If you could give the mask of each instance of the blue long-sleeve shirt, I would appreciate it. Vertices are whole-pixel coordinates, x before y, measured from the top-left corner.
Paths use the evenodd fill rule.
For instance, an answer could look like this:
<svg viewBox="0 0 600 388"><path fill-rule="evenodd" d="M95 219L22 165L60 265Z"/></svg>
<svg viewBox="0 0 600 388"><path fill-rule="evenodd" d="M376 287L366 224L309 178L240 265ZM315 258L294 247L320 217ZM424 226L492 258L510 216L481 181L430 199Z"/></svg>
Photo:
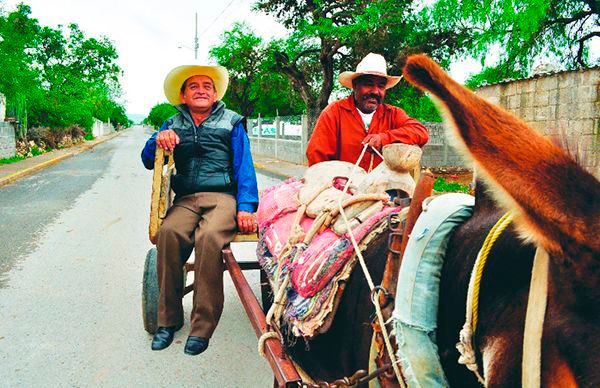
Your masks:
<svg viewBox="0 0 600 388"><path fill-rule="evenodd" d="M258 189L255 170L252 158L249 140L242 123L238 123L231 131L231 145L233 156L233 170L234 176L237 186L236 198L238 211L255 212L258 204ZM166 121L161 127L158 132L153 133L146 143L141 154L141 158L144 165L149 170L153 169L156 149L156 139L157 133L167 129Z"/></svg>

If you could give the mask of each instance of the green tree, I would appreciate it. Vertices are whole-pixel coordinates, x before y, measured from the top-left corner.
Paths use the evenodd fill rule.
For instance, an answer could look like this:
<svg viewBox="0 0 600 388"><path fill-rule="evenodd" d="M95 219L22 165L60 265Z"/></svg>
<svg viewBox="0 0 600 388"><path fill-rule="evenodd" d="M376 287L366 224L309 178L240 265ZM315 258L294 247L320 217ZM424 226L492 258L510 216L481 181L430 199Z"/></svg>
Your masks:
<svg viewBox="0 0 600 388"><path fill-rule="evenodd" d="M258 113L268 116L276 115L277 111L280 115L290 114L298 114L304 111L304 106L297 92L293 89L289 80L283 75L273 71L273 57L265 42L250 29L248 25L241 23L235 23L232 29L223 33L220 44L210 50L211 57L229 70L230 78L228 90L223 100L231 108L246 116L252 116Z"/></svg>
<svg viewBox="0 0 600 388"><path fill-rule="evenodd" d="M287 39L274 42L269 46L274 60L273 69L288 77L306 105L306 109L311 129L319 113L327 106L329 98L334 87L334 71L336 64L336 57L345 46L347 37L355 31L353 14L359 10L361 1L342 1L330 0L318 1L310 0L306 1L284 0L259 0L256 4L256 9L275 16L284 26L292 31Z"/></svg>
<svg viewBox="0 0 600 388"><path fill-rule="evenodd" d="M218 63L228 69L230 77L228 89L224 101L228 106L246 116L251 115L259 98L257 94L258 78L258 67L263 59L264 55L262 48L263 44L262 39L253 33L246 24L236 23L232 29L223 33L220 44L212 48L209 53Z"/></svg>
<svg viewBox="0 0 600 388"><path fill-rule="evenodd" d="M86 38L76 24L70 24L66 33L63 28L53 29L45 26L41 29L38 48L35 52L36 63L38 67L43 89L42 100L38 100L36 105L30 107L33 125L44 125L54 127L64 127L74 124L78 124L90 131L94 117L108 122L115 106L114 100L120 93L118 78L122 71L115 63L118 55L111 42L106 38L98 40L94 38Z"/></svg>
<svg viewBox="0 0 600 388"><path fill-rule="evenodd" d="M465 47L469 55L480 60L487 67L469 82L473 86L485 82L494 82L509 78L518 78L530 75L532 66L541 60L552 61L561 69L571 69L590 66L590 46L593 39L600 37L600 3L596 0L494 0L482 2L474 0L439 0L427 9L427 16L431 22L449 29L455 28L469 31L470 35Z"/></svg>
<svg viewBox="0 0 600 388"><path fill-rule="evenodd" d="M122 125L129 124L120 116L124 108L116 102L120 94L119 77L122 73L120 68L116 65L117 53L111 42L105 36L99 39L86 37L76 24L71 24L65 29L59 26L57 29L41 26L36 19L30 17L31 7L20 3L13 12L6 13L0 8L0 91L7 96L8 113L17 117L22 122L22 128L26 129L28 125L48 127L58 129L78 124L90 130L95 115L105 121L111 120ZM20 138L25 137L26 133L17 133Z"/></svg>
<svg viewBox="0 0 600 388"><path fill-rule="evenodd" d="M40 88L39 79L33 67L33 57L29 54L35 49L40 28L37 20L29 17L31 10L29 6L20 3L15 10L4 17L0 12L0 92L7 97L7 113L21 121L25 129L27 125L27 96L37 94ZM22 132L16 135L23 137Z"/></svg>
<svg viewBox="0 0 600 388"><path fill-rule="evenodd" d="M153 126L153 127L158 128L163 124L163 122L177 113L177 110L169 103L161 103L152 107L147 118L143 121L146 123Z"/></svg>
<svg viewBox="0 0 600 388"><path fill-rule="evenodd" d="M362 0L327 0L299 2L292 0L259 0L256 5L257 9L273 15L286 27L292 30L289 37L272 45L276 71L288 76L306 104L310 124L314 122L319 113L327 104L330 96L335 87L334 79L339 72L352 69L369 52L381 53L391 63L390 73L400 74L406 56L416 52L426 53L445 65L454 52L458 50L465 35L457 30L441 29L426 22L418 1L408 0L397 1L381 0L370 1ZM405 83L389 91L386 101L391 103L408 102L406 110L420 119L438 119L436 111L429 99Z"/></svg>

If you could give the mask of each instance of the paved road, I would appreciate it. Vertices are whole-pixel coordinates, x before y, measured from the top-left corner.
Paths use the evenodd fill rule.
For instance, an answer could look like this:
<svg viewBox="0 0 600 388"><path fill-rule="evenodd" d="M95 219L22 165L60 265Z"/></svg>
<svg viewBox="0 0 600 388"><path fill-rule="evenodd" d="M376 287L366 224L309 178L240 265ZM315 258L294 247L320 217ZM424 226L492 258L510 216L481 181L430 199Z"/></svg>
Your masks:
<svg viewBox="0 0 600 388"><path fill-rule="evenodd" d="M226 300L222 319L207 352L195 358L182 353L189 326L189 316L183 330L177 333L174 344L160 353L149 350L151 337L143 330L140 305L141 279L145 254L151 246L147 239L147 220L149 205L151 173L143 169L139 160L139 150L148 134L138 127L89 151L0 190L0 386L19 387L46 386L60 387L115 386L152 386L255 387L272 386L272 375L268 365L256 352L257 341L229 278L225 275ZM233 248L237 257L253 257L253 244L239 244ZM259 175L261 189L278 182L275 178ZM258 294L258 272L246 272ZM192 308L189 294L183 303L187 312Z"/></svg>

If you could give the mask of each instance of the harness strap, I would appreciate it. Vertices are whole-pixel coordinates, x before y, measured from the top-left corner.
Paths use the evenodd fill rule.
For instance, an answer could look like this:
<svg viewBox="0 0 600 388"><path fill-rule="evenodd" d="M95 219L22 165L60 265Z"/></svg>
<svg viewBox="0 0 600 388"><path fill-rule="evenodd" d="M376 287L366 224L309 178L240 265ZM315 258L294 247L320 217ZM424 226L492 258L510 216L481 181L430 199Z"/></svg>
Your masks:
<svg viewBox="0 0 600 388"><path fill-rule="evenodd" d="M389 248L392 248L400 253L397 256L392 249L389 250L382 283L382 287L386 288L393 297L395 297L398 277L403 255L409 240L410 235L417 220L423 209L423 201L431 196L435 179L432 173L426 171L421 176L415 189L409 210L406 220L404 229L401 236L396 233L392 235L393 240ZM386 320L392 315L388 308Z"/></svg>
<svg viewBox="0 0 600 388"><path fill-rule="evenodd" d="M539 388L541 385L541 344L545 314L547 303L548 271L549 255L543 248L538 247L534 259L526 315L523 345L522 374L522 386L525 388Z"/></svg>
<svg viewBox="0 0 600 388"><path fill-rule="evenodd" d="M526 314L523 344L522 373L522 386L526 388L539 388L541 384L541 344L545 314L547 303L548 271L549 255L543 248L538 247L535 254L530 285ZM467 301L466 321L460 333L460 342L456 345L460 353L459 363L463 364L476 375L480 383L485 385L485 380L479 372L472 341L477 328L478 316L478 304L480 283L484 268L492 246L500 235L512 221L512 216L507 212L496 223L486 238L477 258L470 280Z"/></svg>

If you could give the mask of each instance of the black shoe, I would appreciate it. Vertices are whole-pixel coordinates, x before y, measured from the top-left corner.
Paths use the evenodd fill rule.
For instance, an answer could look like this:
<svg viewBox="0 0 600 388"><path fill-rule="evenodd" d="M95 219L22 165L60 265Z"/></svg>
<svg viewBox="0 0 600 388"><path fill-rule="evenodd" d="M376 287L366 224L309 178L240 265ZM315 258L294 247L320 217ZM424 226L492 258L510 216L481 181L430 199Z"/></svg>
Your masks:
<svg viewBox="0 0 600 388"><path fill-rule="evenodd" d="M186 343L184 351L186 354L193 355L197 355L205 351L208 347L209 339L201 337L193 336L189 336Z"/></svg>
<svg viewBox="0 0 600 388"><path fill-rule="evenodd" d="M172 342L174 337L174 333L180 329L183 325L167 327L159 327L154 336L152 341L151 348L153 350L161 350L167 348Z"/></svg>

